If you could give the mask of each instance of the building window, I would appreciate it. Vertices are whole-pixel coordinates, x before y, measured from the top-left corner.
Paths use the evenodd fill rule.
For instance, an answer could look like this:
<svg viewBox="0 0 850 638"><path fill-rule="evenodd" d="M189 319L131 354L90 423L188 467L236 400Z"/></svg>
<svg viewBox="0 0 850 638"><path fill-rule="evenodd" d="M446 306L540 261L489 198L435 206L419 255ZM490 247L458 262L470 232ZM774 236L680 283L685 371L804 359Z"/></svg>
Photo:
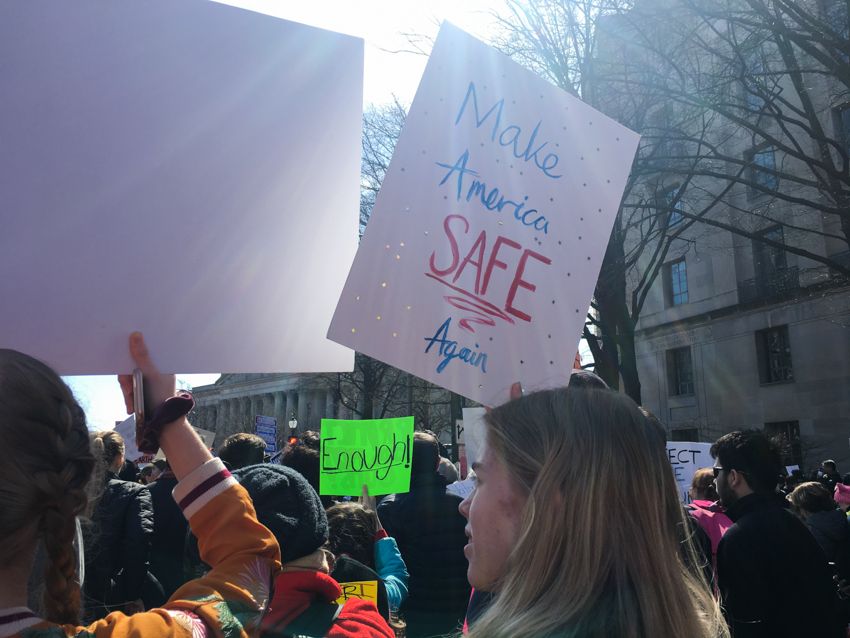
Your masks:
<svg viewBox="0 0 850 638"><path fill-rule="evenodd" d="M784 274L787 268L785 250L754 239L753 244L754 265L757 277L767 279L775 278ZM759 234L764 238L784 245L784 233L782 227L778 226L767 230Z"/></svg>
<svg viewBox="0 0 850 638"><path fill-rule="evenodd" d="M796 465L803 466L802 444L800 434L799 421L787 421L783 422L764 423L764 430L765 434L770 437L779 436L784 438L789 447L789 454L783 460L784 466Z"/></svg>
<svg viewBox="0 0 850 638"><path fill-rule="evenodd" d="M682 141L677 136L673 121L673 110L668 106L659 109L649 116L646 132L649 137L657 140L657 146L654 150L653 157L663 164L683 155L684 151Z"/></svg>
<svg viewBox="0 0 850 638"><path fill-rule="evenodd" d="M748 171L748 179L756 185L768 190L775 190L777 186L777 178L775 174L767 171L776 171L775 156L775 151L773 146L767 146L760 149L755 149L746 153L746 159L750 164ZM752 199L764 193L762 189L752 186L749 192L749 198Z"/></svg>
<svg viewBox="0 0 850 638"><path fill-rule="evenodd" d="M665 198L666 207L668 211L667 226L669 228L673 228L681 224L683 220L682 213L681 215L682 205L679 193L679 187L675 187L666 193Z"/></svg>
<svg viewBox="0 0 850 638"><path fill-rule="evenodd" d="M763 107L766 101L760 96L765 93L765 84L764 79L765 69L763 53L761 49L751 53L746 60L746 64L744 81L744 97L748 109L752 111L757 111Z"/></svg>
<svg viewBox="0 0 850 638"><path fill-rule="evenodd" d="M848 11L846 2L839 0L826 0L824 3L826 18L830 28L842 39L847 40L850 33L850 23L848 23ZM846 56L842 56L847 60Z"/></svg>
<svg viewBox="0 0 850 638"><path fill-rule="evenodd" d="M678 396L694 394L694 385L693 368L690 347L686 347L667 351L668 375L670 396Z"/></svg>
<svg viewBox="0 0 850 638"><path fill-rule="evenodd" d="M790 381L794 381L789 334L787 326L782 326L761 331L756 333L756 343L759 362L759 374L761 383L766 384Z"/></svg>
<svg viewBox="0 0 850 638"><path fill-rule="evenodd" d="M754 278L738 282L739 303L744 303L786 292L800 287L798 267L787 267L785 251L781 246L785 244L782 226L777 226L761 232L761 236L776 243L780 246L769 245L759 240L753 240Z"/></svg>
<svg viewBox="0 0 850 638"><path fill-rule="evenodd" d="M685 259L683 258L677 261L664 265L664 282L666 302L667 307L680 305L689 302L686 264Z"/></svg>
<svg viewBox="0 0 850 638"><path fill-rule="evenodd" d="M681 428L677 429L670 430L670 441L677 442L699 442L699 430L696 428Z"/></svg>

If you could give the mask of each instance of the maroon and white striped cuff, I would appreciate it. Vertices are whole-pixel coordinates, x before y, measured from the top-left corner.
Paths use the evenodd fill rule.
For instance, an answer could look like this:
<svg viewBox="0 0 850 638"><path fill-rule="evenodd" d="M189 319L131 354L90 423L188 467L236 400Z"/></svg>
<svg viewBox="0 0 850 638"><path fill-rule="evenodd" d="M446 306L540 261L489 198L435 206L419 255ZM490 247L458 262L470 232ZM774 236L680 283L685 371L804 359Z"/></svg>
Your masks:
<svg viewBox="0 0 850 638"><path fill-rule="evenodd" d="M0 610L0 636L5 637L14 635L18 633L22 630L42 622L32 611L25 607L15 607Z"/></svg>
<svg viewBox="0 0 850 638"><path fill-rule="evenodd" d="M177 484L173 491L174 498L188 520L201 508L216 496L238 483L219 459L214 458L197 468Z"/></svg>

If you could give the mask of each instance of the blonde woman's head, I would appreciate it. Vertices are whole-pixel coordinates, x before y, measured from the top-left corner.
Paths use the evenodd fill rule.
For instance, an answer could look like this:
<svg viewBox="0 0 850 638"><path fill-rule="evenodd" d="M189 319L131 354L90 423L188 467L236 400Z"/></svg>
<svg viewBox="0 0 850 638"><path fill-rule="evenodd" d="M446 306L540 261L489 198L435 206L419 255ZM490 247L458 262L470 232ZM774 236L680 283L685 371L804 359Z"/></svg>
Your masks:
<svg viewBox="0 0 850 638"><path fill-rule="evenodd" d="M472 636L610 635L663 638L724 635L705 633L723 627L717 607L701 575L688 573L680 557L679 526L684 520L677 485L667 458L664 432L649 422L630 399L610 390L563 389L535 392L491 410L485 418L484 442L475 467L479 483L460 508L467 518L469 577L471 585L499 594L492 608L473 626Z"/></svg>

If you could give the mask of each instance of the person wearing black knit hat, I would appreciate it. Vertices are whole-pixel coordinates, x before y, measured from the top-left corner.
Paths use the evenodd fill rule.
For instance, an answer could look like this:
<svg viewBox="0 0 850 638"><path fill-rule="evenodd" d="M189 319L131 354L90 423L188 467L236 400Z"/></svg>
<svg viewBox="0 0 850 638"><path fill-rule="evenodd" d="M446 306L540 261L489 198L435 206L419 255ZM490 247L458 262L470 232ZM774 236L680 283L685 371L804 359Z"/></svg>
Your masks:
<svg viewBox="0 0 850 638"><path fill-rule="evenodd" d="M271 464L258 464L235 470L233 475L251 496L259 521L273 533L278 540L281 551L281 563L286 563L312 554L324 546L328 538L328 526L324 509L315 491L300 473L287 467Z"/></svg>

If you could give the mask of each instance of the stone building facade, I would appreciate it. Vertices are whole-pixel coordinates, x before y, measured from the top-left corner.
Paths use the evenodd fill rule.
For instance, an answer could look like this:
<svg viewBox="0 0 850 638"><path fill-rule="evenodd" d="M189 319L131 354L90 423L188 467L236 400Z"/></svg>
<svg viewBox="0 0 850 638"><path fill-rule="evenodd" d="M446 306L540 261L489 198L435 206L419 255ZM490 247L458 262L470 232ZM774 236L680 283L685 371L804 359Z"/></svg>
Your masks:
<svg viewBox="0 0 850 638"><path fill-rule="evenodd" d="M671 440L712 442L723 433L752 427L786 436L792 448L787 461L810 470L828 458L835 459L842 474L850 472L850 280L814 259L783 249L783 245L829 259L845 268L850 264L850 249L837 215L824 213L804 203L822 201L823 195L812 185L806 165L781 149L793 146L784 129L767 119L762 126L779 147L736 128L729 122L699 130L728 159L704 176L698 173L688 182L683 176L690 157L696 154L680 104L664 101L646 115L648 135L658 128L657 172L634 189L633 196L666 208L666 228L672 234L717 197L710 218L756 237L695 223L674 241L646 298L634 336L643 405L667 426ZM807 98L825 135L838 143L829 148L838 162L838 145L850 150L850 101L829 74L806 76ZM755 117L763 102L730 79L726 100L739 100L743 117ZM747 73L780 66L775 53L767 43L745 60ZM787 77L777 80L787 103L802 110ZM730 175L741 169L746 179L724 191L728 182L710 173ZM635 282L651 267L645 255L636 268ZM781 246L765 244L754 237L769 239Z"/></svg>
<svg viewBox="0 0 850 638"><path fill-rule="evenodd" d="M254 432L255 416L259 415L277 418L278 442L279 451L290 433L289 422L294 414L297 421L296 435L308 430L319 430L321 418L352 418L334 400L332 395L322 385L317 376L308 374L223 374L214 384L195 387L192 391L196 401L196 406L190 418L193 425L216 433L215 448L230 435L239 432Z"/></svg>

